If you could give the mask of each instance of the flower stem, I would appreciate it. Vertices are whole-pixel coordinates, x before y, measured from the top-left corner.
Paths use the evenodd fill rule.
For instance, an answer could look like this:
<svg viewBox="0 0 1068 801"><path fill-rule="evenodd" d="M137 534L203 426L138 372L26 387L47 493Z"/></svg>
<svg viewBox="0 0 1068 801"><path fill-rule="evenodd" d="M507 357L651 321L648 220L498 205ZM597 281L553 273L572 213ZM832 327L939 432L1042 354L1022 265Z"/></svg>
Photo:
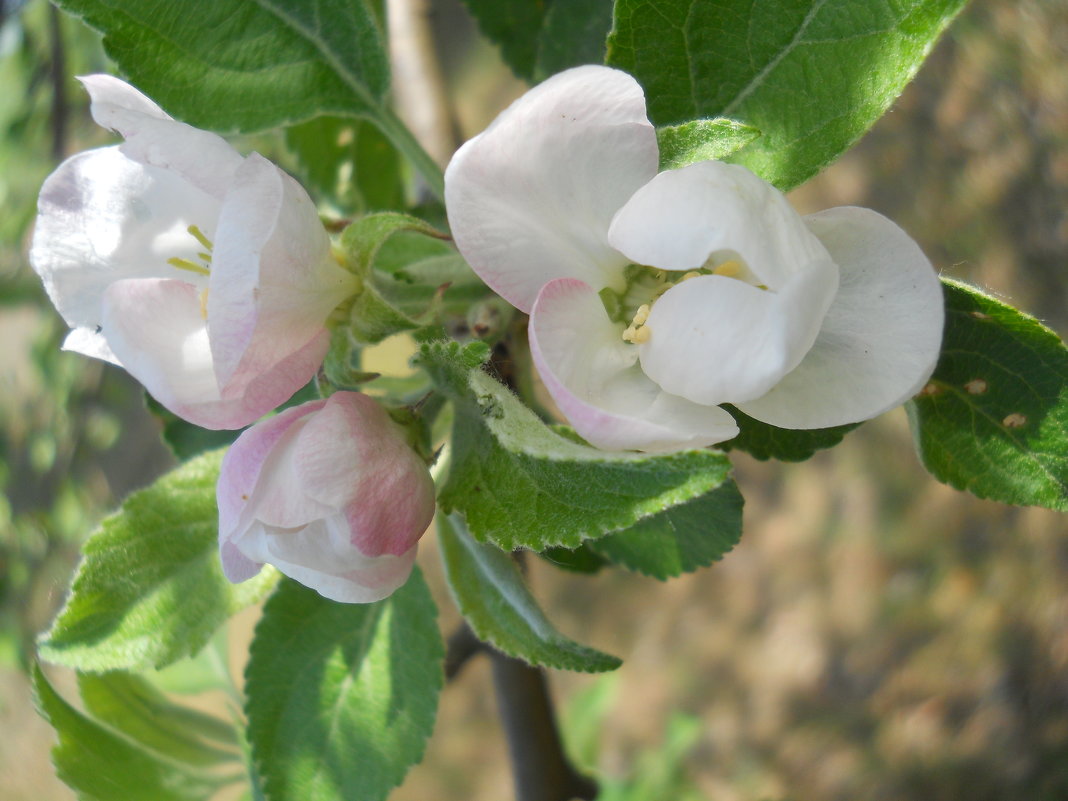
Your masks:
<svg viewBox="0 0 1068 801"><path fill-rule="evenodd" d="M376 115L372 120L382 133L387 137L397 150L403 154L426 183L430 190L438 200L444 200L444 179L442 169L419 143L405 124L389 108L379 108Z"/></svg>

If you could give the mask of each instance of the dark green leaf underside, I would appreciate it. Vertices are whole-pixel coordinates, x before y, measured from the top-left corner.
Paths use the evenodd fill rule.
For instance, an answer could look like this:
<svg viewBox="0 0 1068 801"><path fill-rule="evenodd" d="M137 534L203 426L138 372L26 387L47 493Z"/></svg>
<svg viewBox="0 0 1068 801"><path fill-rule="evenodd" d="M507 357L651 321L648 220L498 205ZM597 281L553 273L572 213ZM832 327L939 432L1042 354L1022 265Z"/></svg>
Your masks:
<svg viewBox="0 0 1068 801"><path fill-rule="evenodd" d="M450 588L460 610L477 636L507 654L535 665L585 672L600 672L616 669L622 662L617 658L578 644L560 634L545 616L526 586L518 566L511 555L492 545L478 543L469 535L461 519L438 516L438 535Z"/></svg>

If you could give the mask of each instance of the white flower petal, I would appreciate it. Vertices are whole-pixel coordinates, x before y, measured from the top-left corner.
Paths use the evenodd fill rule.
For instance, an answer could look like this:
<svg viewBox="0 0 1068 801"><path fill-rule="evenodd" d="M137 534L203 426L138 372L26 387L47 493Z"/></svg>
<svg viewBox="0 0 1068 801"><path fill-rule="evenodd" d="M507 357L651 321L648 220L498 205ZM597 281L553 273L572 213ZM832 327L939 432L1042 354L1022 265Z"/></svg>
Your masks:
<svg viewBox="0 0 1068 801"><path fill-rule="evenodd" d="M620 340L622 327L610 321L596 292L583 282L572 279L558 279L546 285L539 294L530 321L530 340L533 359L548 390L576 431L594 446L609 450L668 451L705 446L733 438L739 430L729 414L715 406L701 406L662 391L641 372L636 363L636 349Z"/></svg>
<svg viewBox="0 0 1068 801"><path fill-rule="evenodd" d="M319 334L329 313L355 288L355 277L340 267L330 256L330 243L313 204L299 184L267 160L253 152L234 175L234 183L221 205L213 254L208 303L212 350L219 384L239 383L262 373Z"/></svg>
<svg viewBox="0 0 1068 801"><path fill-rule="evenodd" d="M330 519L313 521L303 528L294 531L275 529L257 522L236 543L246 557L255 562L270 563L284 574L330 599L345 603L370 603L387 597L406 581L411 571L418 550L414 546L403 554L368 557L348 542L346 525L340 515Z"/></svg>
<svg viewBox="0 0 1068 801"><path fill-rule="evenodd" d="M714 275L696 277L675 285L653 304L645 327L650 331L648 341L640 346L640 361L645 374L666 391L699 404L739 403L762 396L800 362L818 335L823 317L834 296L837 285L837 268L827 261L817 261L788 281L779 291L763 290L732 278Z"/></svg>
<svg viewBox="0 0 1068 801"><path fill-rule="evenodd" d="M127 140L121 147L124 154L135 161L173 171L205 192L221 200L243 158L221 137L174 120L164 113L156 104L130 85L109 75L98 74L79 78L91 96L90 110L95 121L103 127L119 132Z"/></svg>
<svg viewBox="0 0 1068 801"><path fill-rule="evenodd" d="M302 419L319 410L328 402L324 399L305 403L285 410L265 420L242 433L229 448L224 457L217 486L220 542L228 542L251 524L257 505L252 502L263 473L272 453L293 427L299 425Z"/></svg>
<svg viewBox="0 0 1068 801"><path fill-rule="evenodd" d="M780 192L742 166L706 161L661 173L636 192L614 218L608 235L608 242L635 263L671 270L700 269L711 255L719 260L740 258L764 286L777 290L785 286L794 273L814 262L828 260L827 253Z"/></svg>
<svg viewBox="0 0 1068 801"><path fill-rule="evenodd" d="M171 277L195 283L198 277L169 265L166 260L176 257L197 260L198 243L186 230L190 224L199 224L207 235L213 235L218 202L173 174L132 161L114 147L84 152L65 161L44 183L39 200L39 211L29 260L42 279L50 298L69 326L94 329L101 324L101 303L106 286L119 279Z"/></svg>
<svg viewBox="0 0 1068 801"><path fill-rule="evenodd" d="M804 218L840 266L839 291L825 318L820 335L802 362L765 396L739 406L746 413L771 425L799 429L820 428L867 420L904 402L922 388L933 370L939 354L944 321L941 285L930 263L915 242L895 224L872 210L843 206Z"/></svg>
<svg viewBox="0 0 1068 801"><path fill-rule="evenodd" d="M192 284L164 279L134 279L115 282L104 292L102 332L119 362L162 404L181 416L188 406L221 400L214 376L205 322L201 315L199 293Z"/></svg>
<svg viewBox="0 0 1068 801"><path fill-rule="evenodd" d="M501 114L488 129L461 147L446 170L446 201L451 229L459 250L474 269L494 290L523 311L529 311L542 285L557 277L575 277L597 288L616 284L625 261L607 244L606 237L611 218L635 190L655 175L659 159L655 131L646 117L643 91L634 79L624 73L604 67L586 66L559 73L523 95Z"/></svg>
<svg viewBox="0 0 1068 801"><path fill-rule="evenodd" d="M94 329L84 328L73 328L63 342L62 349L74 352L121 366L118 360L112 352L105 338Z"/></svg>

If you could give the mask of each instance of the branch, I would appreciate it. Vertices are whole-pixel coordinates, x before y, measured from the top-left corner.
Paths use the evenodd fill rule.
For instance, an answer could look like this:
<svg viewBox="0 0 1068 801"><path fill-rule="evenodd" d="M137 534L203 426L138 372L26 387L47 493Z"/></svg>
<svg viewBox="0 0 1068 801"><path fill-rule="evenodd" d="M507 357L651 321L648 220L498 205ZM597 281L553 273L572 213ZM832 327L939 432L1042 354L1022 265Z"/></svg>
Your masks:
<svg viewBox="0 0 1068 801"><path fill-rule="evenodd" d="M490 654L499 711L507 737L513 770L517 801L570 801L574 799L593 801L598 793L597 783L578 773L564 753L553 711L544 671L491 649Z"/></svg>
<svg viewBox="0 0 1068 801"><path fill-rule="evenodd" d="M444 662L445 681L451 681L456 677L468 660L488 648L475 635L465 620L449 637L446 646L446 654Z"/></svg>
<svg viewBox="0 0 1068 801"><path fill-rule="evenodd" d="M444 167L459 143L458 128L448 98L448 92L437 54L430 17L428 0L387 0L389 39L394 98L399 115L410 128L419 142L438 164Z"/></svg>

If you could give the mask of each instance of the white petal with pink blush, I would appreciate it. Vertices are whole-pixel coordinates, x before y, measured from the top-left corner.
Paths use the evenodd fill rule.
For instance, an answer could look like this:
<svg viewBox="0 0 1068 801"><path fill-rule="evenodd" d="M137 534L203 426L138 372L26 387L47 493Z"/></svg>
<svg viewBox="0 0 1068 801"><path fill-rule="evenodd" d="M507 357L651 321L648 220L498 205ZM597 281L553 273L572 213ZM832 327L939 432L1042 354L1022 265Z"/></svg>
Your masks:
<svg viewBox="0 0 1068 801"><path fill-rule="evenodd" d="M932 373L940 351L944 317L940 281L916 242L889 220L871 210L843 207L802 218L777 190L743 167L708 160L655 175L655 131L645 116L643 90L629 75L606 67L580 67L549 78L505 110L487 130L461 148L446 172L446 197L450 223L458 248L478 274L522 311L530 311L531 354L550 394L577 432L599 448L668 451L712 445L732 438L739 430L723 404L735 405L756 419L784 428L821 428L864 421L902 403L920 389Z"/></svg>
<svg viewBox="0 0 1068 801"><path fill-rule="evenodd" d="M293 179L256 153L243 158L223 138L174 120L134 88L109 75L83 77L95 121L124 135L124 144L76 154L62 164L43 185L30 258L56 308L72 329L64 347L123 366L159 401L177 415L206 428L241 428L281 404L315 375L328 346L326 317L353 292L356 280L333 260L327 235L307 194Z"/></svg>
<svg viewBox="0 0 1068 801"><path fill-rule="evenodd" d="M434 485L422 459L409 447L401 430L382 407L365 394L338 391L328 399L293 407L244 431L225 455L217 488L220 554L225 575L235 583L254 577L265 562L331 600L349 603L367 603L385 598L406 581L414 563L418 541L431 522L435 507Z"/></svg>

